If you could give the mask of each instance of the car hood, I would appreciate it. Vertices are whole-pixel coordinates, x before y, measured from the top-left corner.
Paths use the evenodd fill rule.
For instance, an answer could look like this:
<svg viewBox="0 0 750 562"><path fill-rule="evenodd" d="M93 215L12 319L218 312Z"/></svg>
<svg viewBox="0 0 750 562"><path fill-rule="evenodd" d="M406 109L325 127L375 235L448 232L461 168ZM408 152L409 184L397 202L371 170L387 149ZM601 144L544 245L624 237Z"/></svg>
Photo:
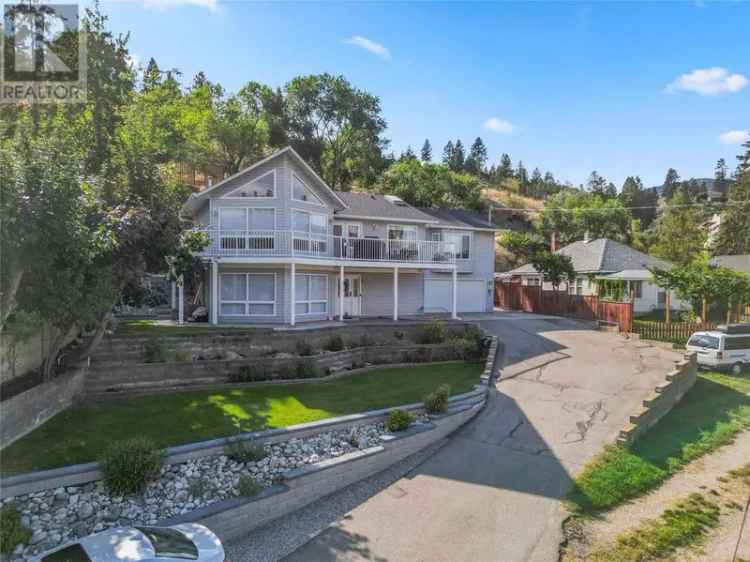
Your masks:
<svg viewBox="0 0 750 562"><path fill-rule="evenodd" d="M80 542L93 562L110 562L114 561L133 562L140 560L153 558L155 554L153 547L146 537L138 530L131 528L115 528L84 538Z"/></svg>
<svg viewBox="0 0 750 562"><path fill-rule="evenodd" d="M196 545L199 551L199 558L200 562L208 562L212 561L223 562L225 553L220 539L211 531L206 527L202 525L189 523L172 526L173 528L182 532Z"/></svg>

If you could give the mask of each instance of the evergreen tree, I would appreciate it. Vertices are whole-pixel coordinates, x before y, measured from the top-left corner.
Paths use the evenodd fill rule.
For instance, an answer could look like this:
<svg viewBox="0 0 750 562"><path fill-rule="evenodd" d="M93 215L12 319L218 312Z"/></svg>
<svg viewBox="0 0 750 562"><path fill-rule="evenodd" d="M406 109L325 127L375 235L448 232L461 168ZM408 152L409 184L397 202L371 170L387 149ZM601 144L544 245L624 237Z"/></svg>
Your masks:
<svg viewBox="0 0 750 562"><path fill-rule="evenodd" d="M463 145L460 139L458 139L455 144L453 148L453 152L450 160L449 167L452 171L457 172L463 171L465 167L465 153Z"/></svg>
<svg viewBox="0 0 750 562"><path fill-rule="evenodd" d="M540 169L537 167L533 170L531 178L529 194L535 197L542 197L544 190L544 181Z"/></svg>
<svg viewBox="0 0 750 562"><path fill-rule="evenodd" d="M619 199L624 206L631 209L631 213L635 220L638 220L640 229L646 230L653 222L656 216L656 207L658 196L653 190L645 190L642 182L639 176L629 176L624 183L620 194Z"/></svg>
<svg viewBox="0 0 750 562"><path fill-rule="evenodd" d="M596 195L599 195L605 198L606 194L607 180L603 177L595 170L590 174L587 184L588 191Z"/></svg>
<svg viewBox="0 0 750 562"><path fill-rule="evenodd" d="M469 155L465 163L465 170L470 173L477 175L480 175L484 173L487 159L487 150L481 138L477 137L471 147Z"/></svg>
<svg viewBox="0 0 750 562"><path fill-rule="evenodd" d="M443 164L450 167L453 157L454 151L454 147L453 142L449 140L445 146L443 150L442 159Z"/></svg>
<svg viewBox="0 0 750 562"><path fill-rule="evenodd" d="M159 68L157 63L153 57L151 57L143 73L142 86L143 91L147 91L157 87L162 84L162 72Z"/></svg>
<svg viewBox="0 0 750 562"><path fill-rule="evenodd" d="M738 161L739 161L736 174L738 178L745 174L750 172L750 139L742 145L745 149L744 153L737 156Z"/></svg>
<svg viewBox="0 0 750 562"><path fill-rule="evenodd" d="M511 158L507 153L503 153L501 157L500 164L497 173L498 179L505 179L510 177L513 175L512 162Z"/></svg>
<svg viewBox="0 0 750 562"><path fill-rule="evenodd" d="M691 202L687 194L680 189L669 201L656 222L655 238L650 250L653 255L678 264L688 264L698 257L704 250L707 237L705 231L701 226L703 222L702 215L696 207L684 207Z"/></svg>
<svg viewBox="0 0 750 562"><path fill-rule="evenodd" d="M528 173L521 160L519 162L515 176L519 183L519 192L524 195L528 194L529 182Z"/></svg>
<svg viewBox="0 0 750 562"><path fill-rule="evenodd" d="M422 146L420 155L422 161L426 163L431 162L432 158L432 148L429 139L425 139L423 146Z"/></svg>
<svg viewBox="0 0 750 562"><path fill-rule="evenodd" d="M727 183L727 166L725 160L722 158L717 161L715 169L715 183L714 190L722 194L726 194Z"/></svg>
<svg viewBox="0 0 750 562"><path fill-rule="evenodd" d="M748 167L738 175L737 182L730 191L728 200L729 204L723 214L718 236L714 248L715 254L750 254L750 167ZM750 162L750 141L743 145L746 149L745 154L738 157L741 162Z"/></svg>
<svg viewBox="0 0 750 562"><path fill-rule="evenodd" d="M672 197L675 193L679 187L680 177L677 171L673 168L669 168L666 175L662 188L662 196L668 199Z"/></svg>
<svg viewBox="0 0 750 562"><path fill-rule="evenodd" d="M416 156L412 149L410 145L409 145L406 150L406 151L402 153L399 159L400 161L405 160L416 160Z"/></svg>

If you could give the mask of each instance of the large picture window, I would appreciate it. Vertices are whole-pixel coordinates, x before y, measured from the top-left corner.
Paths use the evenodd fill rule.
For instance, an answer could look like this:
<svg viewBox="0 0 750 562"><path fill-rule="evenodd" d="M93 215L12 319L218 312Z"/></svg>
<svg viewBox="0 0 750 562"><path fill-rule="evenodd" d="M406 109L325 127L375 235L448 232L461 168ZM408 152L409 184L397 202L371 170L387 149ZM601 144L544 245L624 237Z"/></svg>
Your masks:
<svg viewBox="0 0 750 562"><path fill-rule="evenodd" d="M328 231L328 218L325 214L312 213L295 209L293 216L294 242L295 252L307 252L315 254L325 254L327 248L326 244Z"/></svg>
<svg viewBox="0 0 750 562"><path fill-rule="evenodd" d="M292 197L294 200L323 205L321 201L318 197L296 174L292 174Z"/></svg>
<svg viewBox="0 0 750 562"><path fill-rule="evenodd" d="M449 243L453 243L456 254L456 259L467 260L471 258L471 250L472 236L470 232L450 231L434 231L431 238L435 241L443 241Z"/></svg>
<svg viewBox="0 0 750 562"><path fill-rule="evenodd" d="M317 274L297 274L295 280L295 313L299 315L324 314L328 313L328 276Z"/></svg>
<svg viewBox="0 0 750 562"><path fill-rule="evenodd" d="M221 248L225 250L243 250L247 249L260 250L272 250L275 246L275 237L274 233L276 218L274 208L236 208L228 207L219 209L219 227L221 242Z"/></svg>
<svg viewBox="0 0 750 562"><path fill-rule="evenodd" d="M229 198L274 198L276 191L276 175L275 170L271 170L245 185L234 190L225 197Z"/></svg>
<svg viewBox="0 0 750 562"><path fill-rule="evenodd" d="M227 273L220 276L220 314L224 316L276 316L276 275L272 273L245 274L241 273Z"/></svg>
<svg viewBox="0 0 750 562"><path fill-rule="evenodd" d="M388 225L388 238L391 240L404 240L413 241L417 239L417 230L416 226L408 225Z"/></svg>

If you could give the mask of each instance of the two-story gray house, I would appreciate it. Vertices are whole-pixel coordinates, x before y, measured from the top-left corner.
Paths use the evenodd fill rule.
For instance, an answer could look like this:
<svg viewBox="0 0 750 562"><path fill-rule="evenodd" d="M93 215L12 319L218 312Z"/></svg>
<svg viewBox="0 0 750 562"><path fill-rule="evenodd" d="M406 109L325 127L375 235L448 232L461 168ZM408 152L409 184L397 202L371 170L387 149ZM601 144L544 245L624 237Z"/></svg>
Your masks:
<svg viewBox="0 0 750 562"><path fill-rule="evenodd" d="M188 199L182 213L208 234L210 243L200 256L210 264L206 286L209 321L214 324L269 323L295 324L299 322L364 317L386 317L395 319L427 313L444 313L456 318L460 312L491 312L496 228L474 212L451 209L417 209L397 198L377 194L333 191L293 149L287 147Z"/></svg>

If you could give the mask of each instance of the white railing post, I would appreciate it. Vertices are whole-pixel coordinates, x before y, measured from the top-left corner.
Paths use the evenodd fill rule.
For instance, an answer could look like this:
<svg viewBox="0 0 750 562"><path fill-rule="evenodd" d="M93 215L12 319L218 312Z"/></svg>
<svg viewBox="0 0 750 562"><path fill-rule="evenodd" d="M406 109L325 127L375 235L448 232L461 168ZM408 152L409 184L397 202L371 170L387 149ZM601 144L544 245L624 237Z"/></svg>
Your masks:
<svg viewBox="0 0 750 562"><path fill-rule="evenodd" d="M452 319L458 319L457 312L457 267L455 264L452 271Z"/></svg>
<svg viewBox="0 0 750 562"><path fill-rule="evenodd" d="M210 314L211 324L218 325L218 310L219 306L218 297L219 293L218 282L218 264L216 260L212 260L211 265L211 295Z"/></svg>
<svg viewBox="0 0 750 562"><path fill-rule="evenodd" d="M344 265L340 266L339 285L339 320L343 322L344 318Z"/></svg>
<svg viewBox="0 0 750 562"><path fill-rule="evenodd" d="M293 261L291 264L291 274L290 289L291 295L290 299L291 303L291 309L290 322L291 326L295 326L296 322L296 266Z"/></svg>
<svg viewBox="0 0 750 562"><path fill-rule="evenodd" d="M398 303L399 298L398 293L398 284L399 270L398 266L394 267L393 282L393 297L394 301L393 308L393 320L398 322L398 314L399 310Z"/></svg>

